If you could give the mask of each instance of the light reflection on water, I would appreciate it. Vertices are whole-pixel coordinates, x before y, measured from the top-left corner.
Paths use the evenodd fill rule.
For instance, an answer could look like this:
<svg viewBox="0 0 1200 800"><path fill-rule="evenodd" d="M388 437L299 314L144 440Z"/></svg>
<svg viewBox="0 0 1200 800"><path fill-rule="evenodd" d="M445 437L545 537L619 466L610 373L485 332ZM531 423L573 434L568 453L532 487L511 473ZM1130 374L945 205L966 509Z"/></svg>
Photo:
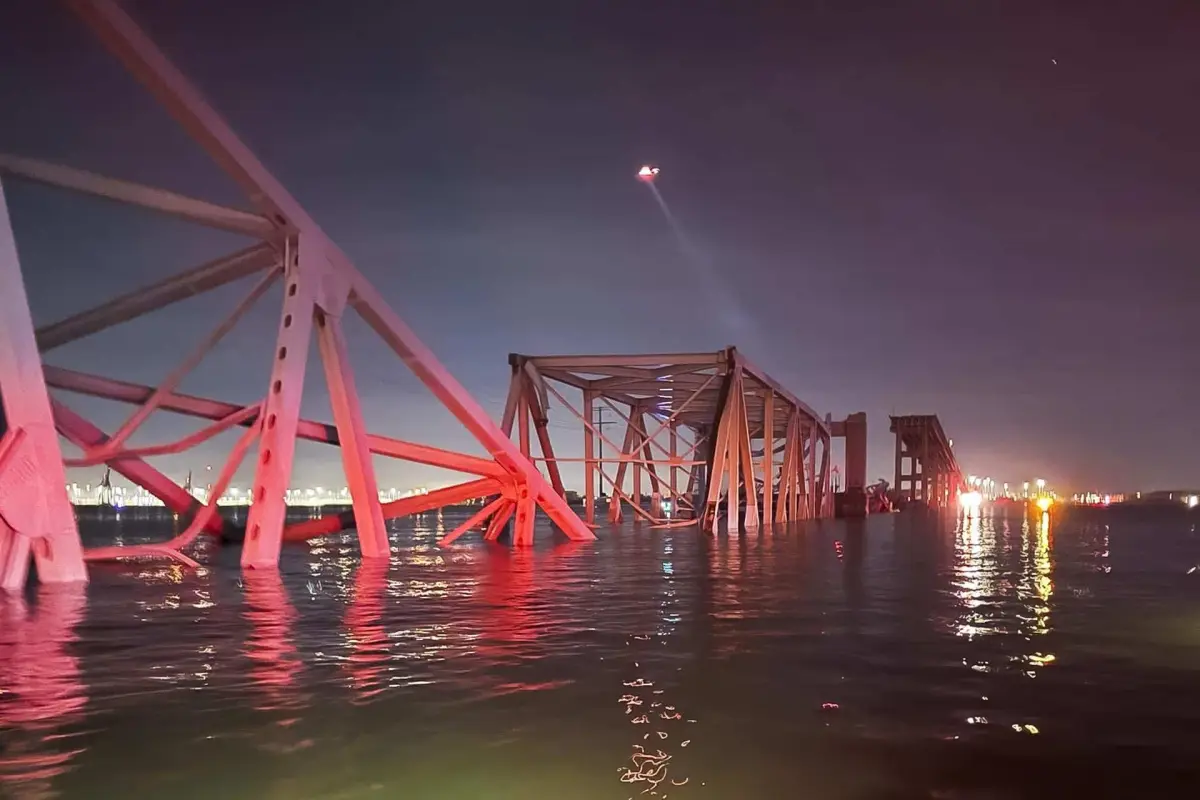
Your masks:
<svg viewBox="0 0 1200 800"><path fill-rule="evenodd" d="M17 796L211 797L624 798L632 796L742 798L817 798L1050 796L1069 790L1099 796L1123 780L1196 781L1198 707L1187 702L1200 675L1200 584L1178 567L1200 556L1191 524L1177 519L995 517L940 520L900 515L711 538L687 530L602 529L600 543L517 550L472 543L441 551L434 543L460 516L430 514L395 529L393 564L360 564L348 536L287 551L281 573L239 572L237 551L205 544L198 574L170 565L97 569L87 593L48 586L0 607L0 791ZM121 520L118 533L128 543L166 534L145 520ZM113 538L114 523L86 522L85 535ZM1141 747L1136 758L1114 757L1125 746Z"/></svg>
<svg viewBox="0 0 1200 800"><path fill-rule="evenodd" d="M86 604L86 593L81 586L39 587L34 609L21 597L0 595L0 631L0 731L6 731L0 753L0 783L20 786L25 797L53 796L53 779L69 770L72 760L85 749L84 739L71 731L86 720L88 699L78 660L70 651Z"/></svg>

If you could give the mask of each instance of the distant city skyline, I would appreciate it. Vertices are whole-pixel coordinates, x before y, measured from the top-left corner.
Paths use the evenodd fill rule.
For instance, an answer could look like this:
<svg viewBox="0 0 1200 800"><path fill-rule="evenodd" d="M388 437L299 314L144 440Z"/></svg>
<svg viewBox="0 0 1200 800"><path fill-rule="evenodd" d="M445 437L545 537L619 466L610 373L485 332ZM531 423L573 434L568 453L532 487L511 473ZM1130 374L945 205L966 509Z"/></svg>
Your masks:
<svg viewBox="0 0 1200 800"><path fill-rule="evenodd" d="M164 506L162 502L143 487L132 485L113 485L108 488L98 485L71 483L67 487L68 495L73 505L80 506L108 505L138 507ZM289 488L285 495L288 505L306 505L317 506L343 504L351 505L350 493L347 487L336 488L316 486ZM252 505L252 490L231 486L218 499L218 505ZM400 499L427 494L429 487L413 487L402 489L394 488L379 489L378 496L381 502L390 502ZM209 502L211 487L194 485L191 490L191 495L204 504Z"/></svg>
<svg viewBox="0 0 1200 800"><path fill-rule="evenodd" d="M968 489L978 490L985 499L1031 497L1042 493L1070 498L1074 501L1098 503L1104 498L1124 499L1126 494L1135 495L1172 492L1172 489L1156 489L1143 492L1106 491L1099 489L1077 489L1052 486L1043 479L1033 478L1025 481L1005 482L985 477L971 475L966 477ZM74 504L88 504L98 501L103 479L103 468L96 482L74 480L68 483L68 491ZM294 485L288 489L289 494L349 499L349 487L335 483L331 486L317 485ZM440 488L453 482L449 480L445 483L434 483L427 485L390 486L379 490L380 499L385 502L422 493ZM149 496L148 492L114 473L109 476L111 485L125 493ZM233 500L248 502L251 489L250 482L243 486L231 485L225 494ZM205 503L212 482L195 479L193 472L193 495ZM577 494L583 493L581 487L568 487L568 491ZM176 481L179 485L187 487L187 478ZM652 493L648 487L644 489L644 496L649 497ZM602 491L597 487L597 495L606 495L608 491ZM832 488L838 491L837 475Z"/></svg>

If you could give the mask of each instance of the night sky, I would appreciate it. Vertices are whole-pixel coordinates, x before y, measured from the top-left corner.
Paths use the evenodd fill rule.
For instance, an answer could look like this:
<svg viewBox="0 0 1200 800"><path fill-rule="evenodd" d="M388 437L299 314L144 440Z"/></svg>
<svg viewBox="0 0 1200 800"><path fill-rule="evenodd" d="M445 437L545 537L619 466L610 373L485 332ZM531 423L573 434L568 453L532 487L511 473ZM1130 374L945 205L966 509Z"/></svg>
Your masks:
<svg viewBox="0 0 1200 800"><path fill-rule="evenodd" d="M130 9L462 382L498 417L508 381L507 353L701 351L733 344L822 414L869 413L871 479L892 474L888 413L938 413L967 471L1012 482L1039 476L1073 489L1124 490L1200 486L1196 213L1200 210L1199 3L1060 3L1043 0L912 2L415 2L140 0ZM243 206L234 188L77 21L54 3L8 0L0 13L0 148ZM5 183L36 320L46 322L243 245L239 239L156 216L10 180ZM48 362L147 383L156 383L249 287L243 283L56 351ZM360 326L350 330L368 420L378 432L477 452L466 434ZM265 392L276 319L276 293L184 385L184 390L249 403ZM662 166L659 185L698 253L684 255L634 171L647 160ZM300 446L294 485L343 485L335 452ZM174 478L224 458L227 437L192 455L157 461ZM423 467L381 465L381 486L443 482ZM70 397L70 404L112 429L129 410ZM581 451L576 423L560 411L554 432L563 456ZM314 358L304 413L331 418ZM146 428L145 443L181 430L169 417Z"/></svg>

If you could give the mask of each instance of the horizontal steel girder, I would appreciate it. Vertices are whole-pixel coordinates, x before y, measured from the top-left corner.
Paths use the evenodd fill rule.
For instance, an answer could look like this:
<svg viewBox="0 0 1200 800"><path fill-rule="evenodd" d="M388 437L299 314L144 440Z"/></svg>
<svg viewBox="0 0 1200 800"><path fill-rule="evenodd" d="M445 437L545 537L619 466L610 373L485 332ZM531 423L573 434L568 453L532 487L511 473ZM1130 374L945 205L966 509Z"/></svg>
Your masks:
<svg viewBox="0 0 1200 800"><path fill-rule="evenodd" d="M492 460L382 436L367 435L371 452L414 462L472 474L497 478L507 477L509 473ZM133 404L142 404L154 393L151 387L46 365L44 372L47 386L80 394ZM213 420L220 420L239 410L237 405L184 394L171 394L162 399L160 408L179 414ZM336 428L331 424L301 419L297 427L297 436L303 439L337 445L339 441ZM243 428L253 424L254 418L242 422Z"/></svg>

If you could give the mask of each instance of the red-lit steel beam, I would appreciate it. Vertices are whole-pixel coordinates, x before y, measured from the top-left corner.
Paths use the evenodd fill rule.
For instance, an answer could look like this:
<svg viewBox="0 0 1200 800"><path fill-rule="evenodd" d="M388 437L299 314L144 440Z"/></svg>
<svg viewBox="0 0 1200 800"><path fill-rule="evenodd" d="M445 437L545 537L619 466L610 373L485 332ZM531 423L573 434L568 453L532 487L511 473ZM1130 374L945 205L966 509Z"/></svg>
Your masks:
<svg viewBox="0 0 1200 800"><path fill-rule="evenodd" d="M146 287L128 293L87 311L39 328L36 333L38 347L44 353L48 351L196 295L206 292L277 265L278 256L269 244L258 244L214 260Z"/></svg>
<svg viewBox="0 0 1200 800"><path fill-rule="evenodd" d="M231 451L211 490L209 502L203 506L183 531L166 542L91 548L84 553L87 561L117 560L126 558L163 557L179 561L195 569L200 565L182 552L219 513L218 502L227 490L234 474L240 465L247 451L260 434L260 425L256 424L243 432Z"/></svg>
<svg viewBox="0 0 1200 800"><path fill-rule="evenodd" d="M25 432L23 428L11 428L4 431L3 435L0 435L0 473L3 473L8 464L9 459L21 444L25 437Z"/></svg>
<svg viewBox="0 0 1200 800"><path fill-rule="evenodd" d="M0 154L0 172L56 187L105 198L188 220L202 225L259 238L270 238L276 230L271 222L261 215L238 209L227 208L213 203L188 197L166 190L104 176L70 167L8 154Z"/></svg>
<svg viewBox="0 0 1200 800"><path fill-rule="evenodd" d="M500 481L490 478L483 478L431 491L425 494L399 499L381 505L384 519L392 519L430 511L445 506L464 502L468 500L500 493L502 488ZM353 528L355 521L353 510L349 510L286 526L283 532L283 542L299 542Z"/></svg>
<svg viewBox="0 0 1200 800"><path fill-rule="evenodd" d="M0 475L0 590L19 591L25 587L31 558L36 565L39 578L44 583L69 583L88 579L75 517L68 497L60 441L55 431L47 388L43 380L28 301L3 189L0 185L0 402L5 429L10 432L8 466Z"/></svg>
<svg viewBox="0 0 1200 800"><path fill-rule="evenodd" d="M502 498L505 502L500 505L493 515L485 531L484 536L484 541L496 541L515 512L516 506L515 502L506 498Z"/></svg>
<svg viewBox="0 0 1200 800"><path fill-rule="evenodd" d="M664 384L688 384L697 385L720 371L721 367L711 364L689 366L673 365L664 367L633 370L642 374L635 376L624 374L593 380L590 388L602 391L612 388L618 388L628 391L630 386L644 384L658 387ZM534 357L528 362L536 364L539 358Z"/></svg>
<svg viewBox="0 0 1200 800"><path fill-rule="evenodd" d="M169 478L138 457L120 457L108 462L112 469L146 490L163 502L166 507L176 513L183 515L195 512L203 506L198 500ZM85 451L105 445L109 438L105 432L59 401L50 398L55 424L60 434L73 444ZM220 516L214 516L205 526L205 530L217 535L221 534L224 526Z"/></svg>
<svg viewBox="0 0 1200 800"><path fill-rule="evenodd" d="M260 280L252 290L224 320L159 384L147 402L136 409L130 416L110 437L110 441L104 449L112 453L124 449L124 444L157 408L161 398L174 392L180 383L237 324L271 286L278 274L274 269ZM107 454L101 452L86 454L93 458ZM147 451L138 455L151 455Z"/></svg>
<svg viewBox="0 0 1200 800"><path fill-rule="evenodd" d="M615 375L628 374L637 377L646 375L644 369L633 372L622 373L621 368L651 368L679 365L695 366L700 365L721 365L726 359L726 351L697 353L602 355L549 355L529 356L539 368L563 368L580 372L590 372L594 369L597 374Z"/></svg>
<svg viewBox="0 0 1200 800"><path fill-rule="evenodd" d="M610 502L610 521L617 521L612 515L620 516L619 500L629 496L620 491L620 484L624 481L625 465L631 462L645 466L652 475L652 480L657 484L659 480L655 467L658 463L679 466L692 466L708 463L681 461L669 454L666 461L652 459L647 451L651 440L642 441L637 448L641 455L631 450L632 445L628 435L635 432L645 436L641 427L631 422L630 418L612 405L607 396L600 396L601 401L605 403L627 423L627 439L621 447L601 433L585 414L576 409L564 396L548 383L544 383L545 390L582 423L586 432L585 441L585 451L593 449L596 437L620 456L613 458L601 458L586 452L583 459L565 458L544 458L539 460L565 463L574 462L585 462L585 476L591 485L597 469L602 478L615 486L617 493ZM601 464L614 462L619 464L616 482L603 471ZM662 424L669 425L696 397L695 392ZM672 499L690 508L692 504L673 489L669 489ZM591 390L585 390L585 408L594 408L594 400L591 396ZM594 496L588 512L589 522L594 522ZM663 430L661 425L655 432L656 437ZM695 443L688 454L695 450ZM518 382L514 376L514 386Z"/></svg>
<svg viewBox="0 0 1200 800"><path fill-rule="evenodd" d="M459 382L440 364L432 353L385 303L372 286L357 276L350 302L373 330L399 355L418 378L489 452L498 464L509 474L529 485L538 503L554 523L568 538L578 541L591 541L596 537L560 495L556 493L532 462L523 456L517 448Z"/></svg>
<svg viewBox="0 0 1200 800"><path fill-rule="evenodd" d="M331 405L338 432L344 471L352 501L361 553L365 557L387 558L390 554L387 530L378 495L377 483L360 406L344 337L337 317L320 312L317 317L317 338L331 396Z"/></svg>
<svg viewBox="0 0 1200 800"><path fill-rule="evenodd" d="M829 427L816 411L795 396L767 374L750 362L738 351L733 348L729 348L733 357L741 367L746 376L768 388L772 389L790 405L794 407L820 429L824 438L830 435Z"/></svg>
<svg viewBox="0 0 1200 800"><path fill-rule="evenodd" d="M240 425L245 426L253 423L261 412L262 405L260 403L244 407L233 414L209 426L173 441L134 448L112 447L112 439L99 451L89 453L86 457L75 459L64 459L64 464L69 467L84 467L102 463L109 463L120 458L142 458L183 453L233 427Z"/></svg>
<svg viewBox="0 0 1200 800"><path fill-rule="evenodd" d="M387 437L368 435L367 439L371 452L382 455L471 474L503 478L507 473L494 462L486 459ZM47 365L44 370L47 387L124 403L141 404L147 401L154 391L152 387L117 380ZM160 399L160 408L174 413L218 421L238 412L242 406L190 395L173 393ZM297 426L297 436L307 440L336 445L340 443L335 426L301 419ZM242 425L252 424L253 420L245 420Z"/></svg>
<svg viewBox="0 0 1200 800"><path fill-rule="evenodd" d="M438 541L439 546L449 546L462 535L481 524L486 519L496 512L504 503L509 502L502 496L498 496L474 514L450 533Z"/></svg>
<svg viewBox="0 0 1200 800"><path fill-rule="evenodd" d="M545 390L545 382L532 365L528 365L528 375L515 374L513 380L524 385L525 402L521 404L521 413L528 413L532 418L552 487L561 496L565 496L565 490L549 433L548 424L547 394Z"/></svg>

